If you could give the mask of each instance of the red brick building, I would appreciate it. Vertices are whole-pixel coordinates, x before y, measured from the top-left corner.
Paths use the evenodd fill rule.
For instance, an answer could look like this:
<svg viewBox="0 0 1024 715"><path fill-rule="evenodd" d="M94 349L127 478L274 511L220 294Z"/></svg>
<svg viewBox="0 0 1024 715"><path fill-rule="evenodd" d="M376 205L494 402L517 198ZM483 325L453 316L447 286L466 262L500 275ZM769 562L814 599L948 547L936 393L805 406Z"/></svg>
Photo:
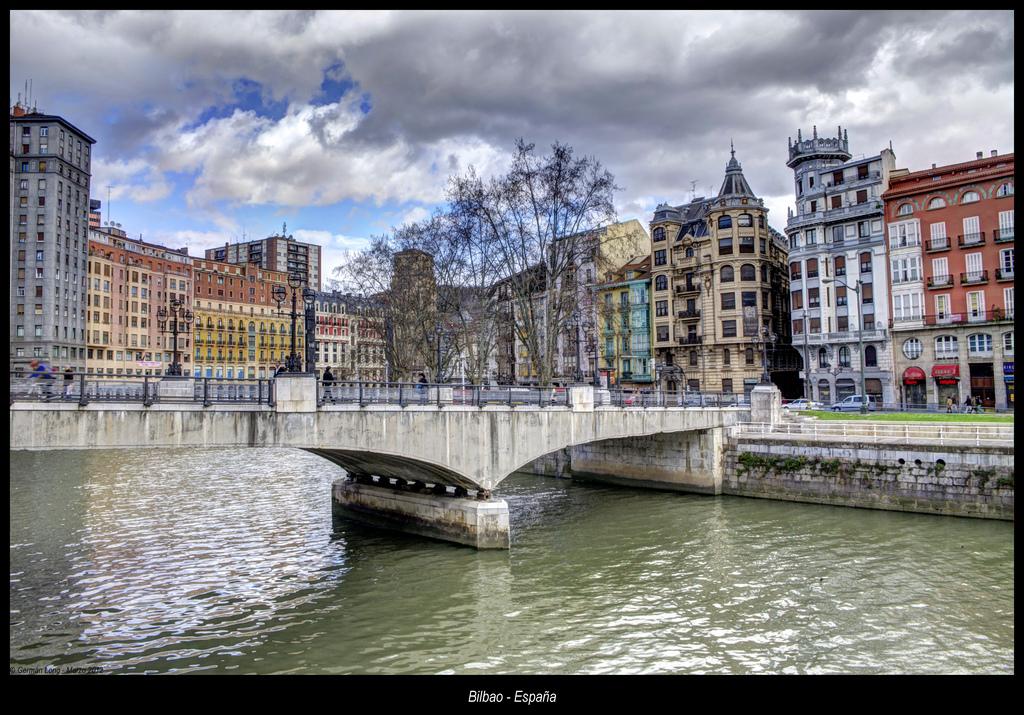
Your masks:
<svg viewBox="0 0 1024 715"><path fill-rule="evenodd" d="M969 394L988 408L1013 409L1014 400L1014 154L1000 156L994 150L988 158L979 153L974 161L913 172L894 172L884 195L892 305L893 352L901 403L944 405L951 396L960 406Z"/></svg>

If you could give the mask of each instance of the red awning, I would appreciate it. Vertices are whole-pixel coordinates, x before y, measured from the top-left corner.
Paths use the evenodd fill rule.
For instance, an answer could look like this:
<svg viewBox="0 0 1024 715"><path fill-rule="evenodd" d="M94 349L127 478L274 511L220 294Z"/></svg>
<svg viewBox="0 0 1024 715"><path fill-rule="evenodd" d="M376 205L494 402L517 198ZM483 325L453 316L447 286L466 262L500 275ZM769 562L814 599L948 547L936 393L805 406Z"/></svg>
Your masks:
<svg viewBox="0 0 1024 715"><path fill-rule="evenodd" d="M933 365L931 373L932 377L939 378L959 378L959 364L945 364L943 365Z"/></svg>
<svg viewBox="0 0 1024 715"><path fill-rule="evenodd" d="M918 367L908 367L903 374L903 380L904 384L915 384L924 381L926 377L924 370Z"/></svg>

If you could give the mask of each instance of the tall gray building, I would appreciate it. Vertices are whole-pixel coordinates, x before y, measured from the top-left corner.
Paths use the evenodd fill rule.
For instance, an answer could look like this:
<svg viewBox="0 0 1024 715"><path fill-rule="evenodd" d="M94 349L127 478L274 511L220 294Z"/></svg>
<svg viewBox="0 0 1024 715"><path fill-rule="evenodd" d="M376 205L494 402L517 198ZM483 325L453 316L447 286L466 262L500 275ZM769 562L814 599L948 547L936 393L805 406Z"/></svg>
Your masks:
<svg viewBox="0 0 1024 715"><path fill-rule="evenodd" d="M96 141L62 117L29 110L18 103L10 112L11 192L12 218L11 236L10 365L12 370L27 370L32 359L41 358L62 369L69 366L84 372L86 360L86 312L88 244L88 220L91 171L91 147Z"/></svg>
<svg viewBox="0 0 1024 715"><path fill-rule="evenodd" d="M297 241L293 236L286 234L286 223L281 234L257 240L228 244L221 248L209 249L205 250L205 258L234 264L257 265L266 269L289 273L298 273L305 276L307 286L319 291L321 287L321 246Z"/></svg>
<svg viewBox="0 0 1024 715"><path fill-rule="evenodd" d="M805 397L827 403L861 392L862 378L866 393L889 404L895 400L892 363L888 266L884 242L884 211L881 196L896 165L891 147L875 155L854 157L849 150L847 134L839 128L837 138L819 137L815 126L811 139L804 140L799 130L796 143L790 140L788 166L794 170L796 211L790 209L786 230L789 244L792 344L803 356Z"/></svg>

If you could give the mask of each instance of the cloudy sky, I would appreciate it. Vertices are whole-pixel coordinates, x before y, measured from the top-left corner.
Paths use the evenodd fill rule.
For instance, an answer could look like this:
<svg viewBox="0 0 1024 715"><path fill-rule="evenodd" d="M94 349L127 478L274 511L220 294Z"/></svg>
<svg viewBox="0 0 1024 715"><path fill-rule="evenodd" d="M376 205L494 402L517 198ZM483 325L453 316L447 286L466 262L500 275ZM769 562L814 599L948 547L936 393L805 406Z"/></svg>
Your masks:
<svg viewBox="0 0 1024 715"><path fill-rule="evenodd" d="M502 170L518 136L544 147L557 140L598 158L616 177L618 217L648 223L656 203L688 201L695 183L697 196L718 192L732 139L748 181L770 208L770 224L782 231L793 199L792 174L787 167L787 138L816 124L825 136L847 128L853 155L876 153L891 140L899 166L915 169L972 159L977 151L1013 152L1013 16L1011 12L428 12L132 12L12 11L10 103L31 79L38 110L62 116L98 140L94 150L92 193L129 234L176 247L188 245L194 255L223 242L270 236L286 221L294 237L323 244L328 269L372 235L425 216L442 197L447 177L472 165L483 175Z"/></svg>

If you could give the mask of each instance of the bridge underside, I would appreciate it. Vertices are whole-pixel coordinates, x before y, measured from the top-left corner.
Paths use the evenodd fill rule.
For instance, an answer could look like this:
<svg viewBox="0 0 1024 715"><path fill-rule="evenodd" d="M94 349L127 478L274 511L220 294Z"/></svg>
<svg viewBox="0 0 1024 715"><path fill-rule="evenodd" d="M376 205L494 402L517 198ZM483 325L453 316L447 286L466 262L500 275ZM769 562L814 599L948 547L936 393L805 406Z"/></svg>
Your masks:
<svg viewBox="0 0 1024 715"><path fill-rule="evenodd" d="M440 466L409 458L361 451L305 448L304 451L316 454L340 466L352 477L376 476L430 484L439 484L463 488L469 491L483 490L485 488L465 476Z"/></svg>

